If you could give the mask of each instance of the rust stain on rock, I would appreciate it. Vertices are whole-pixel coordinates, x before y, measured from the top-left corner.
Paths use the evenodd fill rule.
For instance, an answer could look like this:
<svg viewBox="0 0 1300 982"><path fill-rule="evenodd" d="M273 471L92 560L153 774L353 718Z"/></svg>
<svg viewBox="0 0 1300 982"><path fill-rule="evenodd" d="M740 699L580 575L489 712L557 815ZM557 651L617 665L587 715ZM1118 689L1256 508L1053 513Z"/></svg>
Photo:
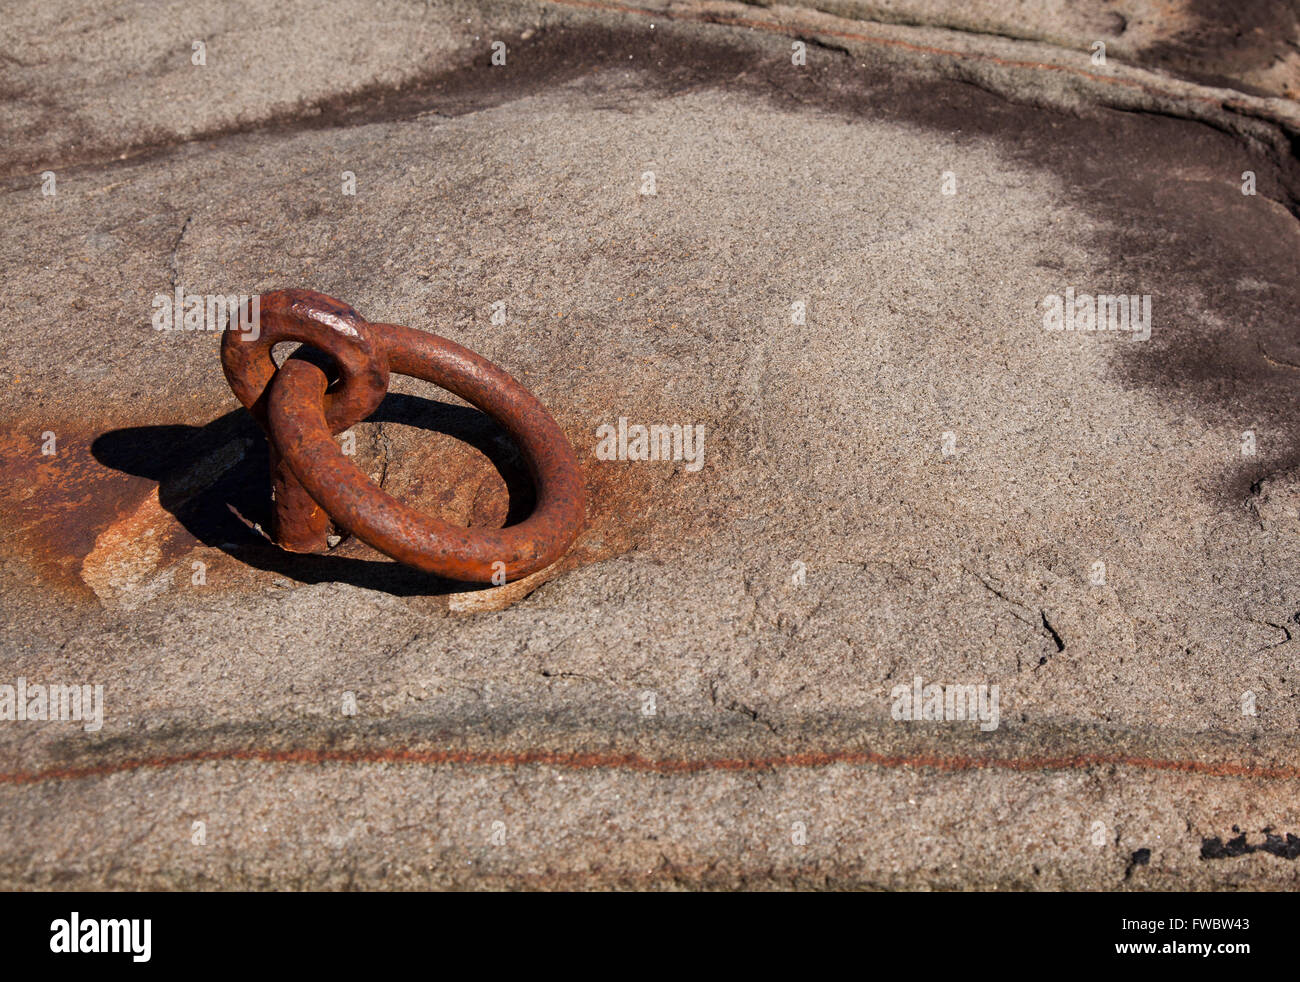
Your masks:
<svg viewBox="0 0 1300 982"><path fill-rule="evenodd" d="M189 588L190 568L181 561L200 552L209 569L205 590L255 594L283 578L298 583L345 582L406 596L439 596L452 612L496 610L517 602L545 583L573 570L641 548L658 528L690 529L694 537L709 531L698 511L699 491L718 479L719 456L685 488L668 489L679 463L598 461L593 453L597 425L630 411L652 419L681 418L683 409L656 406L652 396L580 383L563 398L551 395L545 400L575 449L587 496L586 520L574 545L558 562L507 587L467 587L401 567L347 535L325 555L299 556L282 552L261 537L255 525L267 517L250 511L250 502L267 498L264 438L242 408L200 425L134 424L130 419L5 423L0 462L9 478L0 489L0 504L9 530L0 551L29 564L39 579L72 599L130 610L171 591ZM520 452L491 418L470 408L438 401L434 392L415 397L392 393L369 422L358 423L356 464L386 490L428 514L465 527L498 528L522 520L533 508L535 491ZM57 433L57 454L41 455L41 433Z"/></svg>
<svg viewBox="0 0 1300 982"><path fill-rule="evenodd" d="M6 427L6 438L0 442L0 461L8 478L0 492L0 502L9 534L5 538L5 551L32 564L46 582L87 598L91 589L81 576L82 563L94 550L102 532L140 508L153 490L150 480L118 471L97 461L89 449L98 428L48 420ZM43 455L41 434L46 431L55 433L55 454Z"/></svg>
<svg viewBox="0 0 1300 982"><path fill-rule="evenodd" d="M106 606L135 607L164 591L173 578L169 568L201 543L176 517L174 512L228 470L246 453L248 441L232 441L166 478L165 505L160 483L146 476L129 473L98 460L91 449L97 438L120 427L119 423L95 425L44 420L41 424L9 424L0 457L9 479L0 491L0 502L10 534L6 538L6 553L31 564L43 581L81 600L97 599ZM55 453L43 455L40 433L55 433Z"/></svg>

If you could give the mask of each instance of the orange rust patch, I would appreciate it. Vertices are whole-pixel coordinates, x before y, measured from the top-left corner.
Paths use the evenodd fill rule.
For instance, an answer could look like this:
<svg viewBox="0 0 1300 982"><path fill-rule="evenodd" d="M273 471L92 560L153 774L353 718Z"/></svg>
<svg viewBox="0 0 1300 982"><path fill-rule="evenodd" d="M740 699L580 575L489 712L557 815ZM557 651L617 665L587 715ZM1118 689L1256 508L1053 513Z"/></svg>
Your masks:
<svg viewBox="0 0 1300 982"><path fill-rule="evenodd" d="M80 575L83 561L94 549L98 538L107 528L139 508L156 484L146 478L126 474L98 462L91 453L90 444L104 427L46 421L6 427L4 440L0 440L0 460L8 479L0 490L0 505L10 532L5 538L5 548L33 565L44 580L85 598L90 590ZM57 452L52 456L42 455L42 432L54 432Z"/></svg>
<svg viewBox="0 0 1300 982"><path fill-rule="evenodd" d="M135 475L96 458L92 448L101 436L127 431L119 420L96 425L45 420L38 424L9 424L0 451L0 460L9 479L0 490L0 504L11 533L5 540L8 553L30 564L42 581L81 601L96 597L105 604L131 607L143 602L167 587L166 571L200 542L173 514L174 510L211 485L246 453L249 440L229 440L190 465L165 474L166 495L154 476ZM41 433L55 433L55 454L42 454ZM161 469L166 468L165 451L145 455Z"/></svg>
<svg viewBox="0 0 1300 982"><path fill-rule="evenodd" d="M4 551L29 563L41 580L84 602L93 598L108 606L134 607L165 591L188 588L190 569L168 571L198 546L210 568L207 588L238 592L264 590L268 580L285 576L307 582L329 581L329 556L374 561L382 558L362 542L347 538L318 564L300 569L265 558L270 544L242 543L258 554L221 553L224 536L202 542L176 518L177 509L212 486L263 438L252 429L220 416L207 425L177 424L174 437L154 419L136 428L133 420L19 422L5 425L0 461L9 479L0 489L0 502L9 530ZM380 433L364 423L358 427L358 464L390 493L428 513L467 527L498 527L523 519L532 508L534 488L515 447L485 420L453 435L416 426L393 426ZM637 549L657 527L699 526L694 490L702 488L722 459L713 456L707 470L670 494L665 492L679 464L598 461L593 455L595 425L623 411L630 394L617 390L596 394L587 387L570 395L561 421L577 453L587 492L587 521L577 541L564 558L514 591L465 591L464 609L495 609L516 601L550 578ZM137 459L101 463L91 450L100 437L130 433L139 428ZM41 455L41 433L56 432L57 454ZM647 405L641 407L654 419L677 415ZM429 595L447 594L447 583L430 582ZM340 582L358 575L354 565L340 571ZM148 477L118 469L144 470Z"/></svg>
<svg viewBox="0 0 1300 982"><path fill-rule="evenodd" d="M127 606L135 606L153 597L168 586L164 571L197 543L161 506L157 486L148 493L135 510L116 521L97 537L94 547L81 564L81 578L105 604L124 601Z"/></svg>

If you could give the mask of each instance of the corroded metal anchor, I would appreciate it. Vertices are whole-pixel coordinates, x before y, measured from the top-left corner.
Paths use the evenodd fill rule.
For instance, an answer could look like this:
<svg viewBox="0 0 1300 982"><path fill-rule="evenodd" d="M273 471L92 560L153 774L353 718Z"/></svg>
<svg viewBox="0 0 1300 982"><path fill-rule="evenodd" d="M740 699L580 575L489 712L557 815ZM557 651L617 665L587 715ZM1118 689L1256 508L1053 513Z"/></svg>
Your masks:
<svg viewBox="0 0 1300 982"><path fill-rule="evenodd" d="M222 367L233 392L263 428L269 440L274 500L273 537L282 548L296 552L321 552L326 550L331 521L403 564L455 580L499 583L524 577L554 563L573 543L586 516L583 479L570 442L540 402L505 371L470 350L436 335L397 325L367 322L350 306L312 290L292 289L262 295L258 312L240 309L239 329L224 333L221 350ZM498 530L462 528L418 512L375 485L342 451L332 437L372 414L386 395L390 372L420 378L452 391L495 419L519 446L537 490L535 509L522 523ZM305 346L277 368L271 352L276 343L298 341ZM340 375L334 386L312 352L327 354Z"/></svg>

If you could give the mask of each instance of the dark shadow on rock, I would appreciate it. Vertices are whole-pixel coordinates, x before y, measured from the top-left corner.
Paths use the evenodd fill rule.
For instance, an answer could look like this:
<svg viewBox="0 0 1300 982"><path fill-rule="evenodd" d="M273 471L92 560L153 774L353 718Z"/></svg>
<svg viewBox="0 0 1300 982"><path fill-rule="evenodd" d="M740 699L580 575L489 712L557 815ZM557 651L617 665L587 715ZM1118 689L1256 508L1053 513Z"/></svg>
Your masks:
<svg viewBox="0 0 1300 982"><path fill-rule="evenodd" d="M1230 5L1216 0L1190 0L1182 14L1186 25L1173 38L1149 46L1140 52L1142 64L1167 71L1203 84L1233 89L1265 97L1276 97L1279 93L1259 88L1244 81L1242 77L1252 71L1266 69L1285 57L1297 43L1300 15L1293 0L1238 0Z"/></svg>
<svg viewBox="0 0 1300 982"><path fill-rule="evenodd" d="M400 595L442 595L475 589L474 585L440 578L387 560L371 560L328 554L295 554L278 549L260 530L270 528L271 510L268 446L265 437L248 412L241 408L200 427L178 425L144 426L108 431L95 439L90 451L104 466L159 482L159 502L197 541L228 553L248 565L303 583L339 582ZM485 455L504 480L510 497L506 525L519 522L532 511L536 496L530 477L513 444L494 420L473 408L392 393L366 421L405 424L460 439Z"/></svg>

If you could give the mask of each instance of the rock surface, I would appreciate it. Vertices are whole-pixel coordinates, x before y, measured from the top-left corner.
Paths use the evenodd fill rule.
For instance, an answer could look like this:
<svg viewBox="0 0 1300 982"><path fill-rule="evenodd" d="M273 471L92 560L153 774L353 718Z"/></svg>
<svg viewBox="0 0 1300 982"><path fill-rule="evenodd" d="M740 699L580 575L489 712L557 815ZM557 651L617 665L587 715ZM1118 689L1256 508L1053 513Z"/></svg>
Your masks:
<svg viewBox="0 0 1300 982"><path fill-rule="evenodd" d="M178 4L119 19L106 4L64 21L30 4L6 46L0 304L4 345L0 683L103 685L103 728L67 721L0 721L0 885L22 888L774 886L1131 889L1295 886L1300 869L1286 848L1220 857L1207 842L1299 833L1300 558L1297 160L1300 110L1274 72L1088 57L1091 4L1005 38L1009 4L973 5L979 24L936 20L927 4L839 4L831 12L709 3L640 6L385 4L361 21L329 2L199 15ZM472 591L402 570L351 538L324 556L289 556L269 546L266 443L220 374L217 331L154 330L155 296L254 293L305 286L345 300L367 317L445 333L514 373L546 404L578 450L589 483L589 523L570 557L524 590ZM460 524L501 525L528 489L513 450L493 423L428 384L394 376L387 402L356 430L359 463L393 494ZM618 421L704 426L704 463L597 460L596 427ZM1150 334L1044 330L1045 310L1066 293L1151 296ZM897 688L925 684L998 686L998 725L896 720Z"/></svg>

